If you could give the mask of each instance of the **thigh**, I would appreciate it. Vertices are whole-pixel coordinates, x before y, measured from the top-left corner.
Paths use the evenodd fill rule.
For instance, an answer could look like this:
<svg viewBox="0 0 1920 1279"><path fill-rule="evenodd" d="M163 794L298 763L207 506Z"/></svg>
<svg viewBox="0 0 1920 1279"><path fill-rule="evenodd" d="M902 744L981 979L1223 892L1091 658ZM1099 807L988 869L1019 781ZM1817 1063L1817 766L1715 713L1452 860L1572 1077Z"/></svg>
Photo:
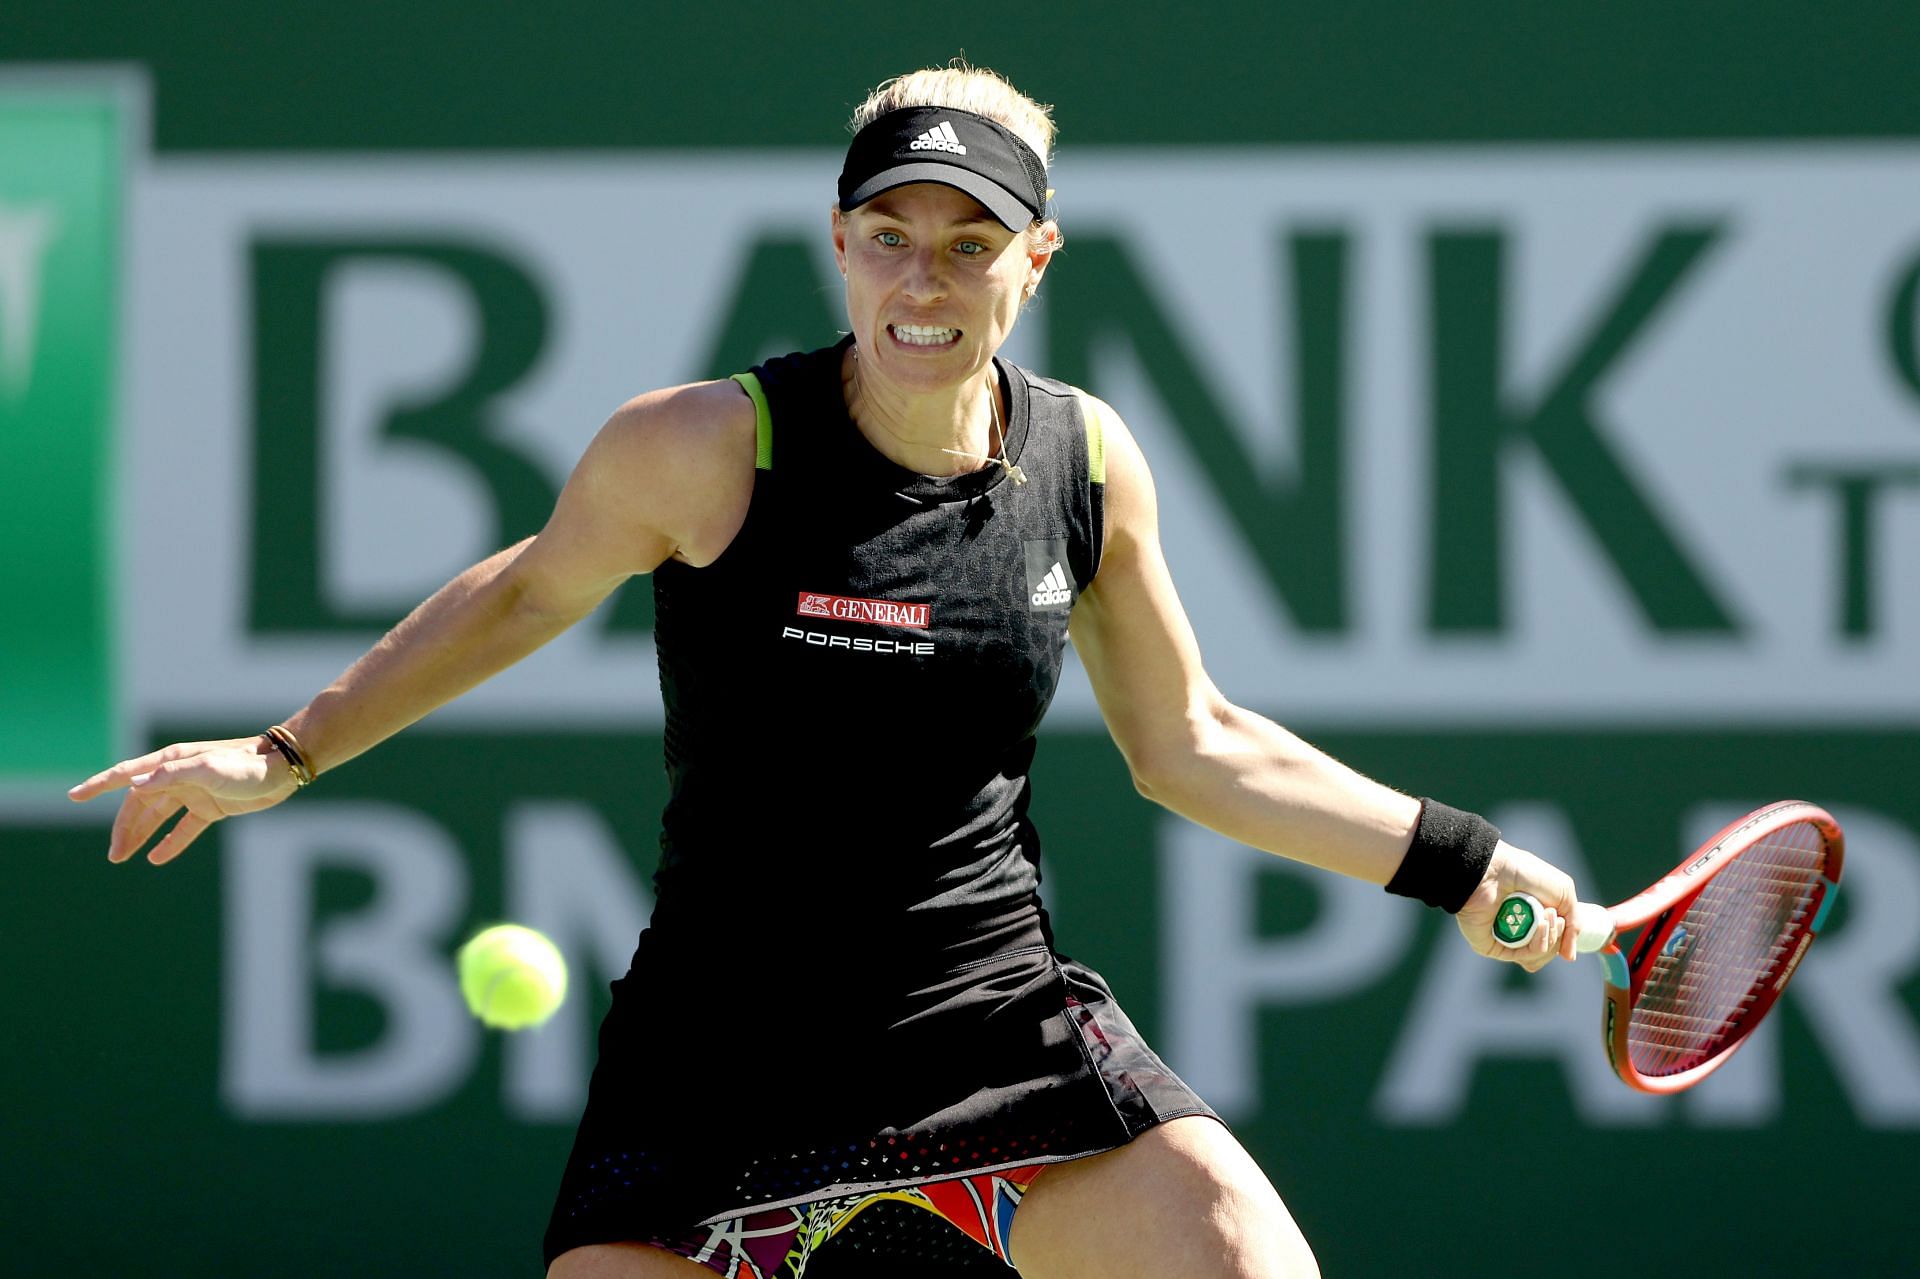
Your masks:
<svg viewBox="0 0 1920 1279"><path fill-rule="evenodd" d="M1048 1168L1029 1188L1013 1219L1010 1256L1023 1279L1218 1279L1292 1279L1319 1274L1311 1251L1267 1177L1222 1124L1205 1117L1188 1117L1157 1125L1120 1149Z"/></svg>
<svg viewBox="0 0 1920 1279"><path fill-rule="evenodd" d="M613 1243L573 1248L556 1258L547 1271L547 1279L703 1279L712 1279L713 1273L710 1269L664 1249L636 1243Z"/></svg>

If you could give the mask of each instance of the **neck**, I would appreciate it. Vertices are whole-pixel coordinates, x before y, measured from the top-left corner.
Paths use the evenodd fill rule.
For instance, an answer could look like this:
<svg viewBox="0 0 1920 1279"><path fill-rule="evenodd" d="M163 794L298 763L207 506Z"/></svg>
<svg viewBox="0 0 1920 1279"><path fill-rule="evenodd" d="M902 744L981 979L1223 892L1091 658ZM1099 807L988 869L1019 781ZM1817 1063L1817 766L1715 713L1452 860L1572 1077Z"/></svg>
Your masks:
<svg viewBox="0 0 1920 1279"><path fill-rule="evenodd" d="M919 396L903 392L862 369L857 346L850 347L842 363L843 392L850 420L873 447L897 465L917 473L942 477L963 474L994 464L1006 445L997 423L1005 421L996 375L990 370L985 378L970 378L959 386Z"/></svg>

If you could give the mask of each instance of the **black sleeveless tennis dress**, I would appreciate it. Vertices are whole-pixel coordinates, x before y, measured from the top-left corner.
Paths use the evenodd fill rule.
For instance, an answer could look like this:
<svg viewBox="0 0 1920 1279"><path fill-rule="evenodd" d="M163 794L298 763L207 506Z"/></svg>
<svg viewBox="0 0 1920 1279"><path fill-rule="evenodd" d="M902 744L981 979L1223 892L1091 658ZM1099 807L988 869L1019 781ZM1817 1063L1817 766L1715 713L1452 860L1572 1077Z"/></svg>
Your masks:
<svg viewBox="0 0 1920 1279"><path fill-rule="evenodd" d="M546 1237L547 1259L586 1242L675 1239L700 1222L1095 1154L1174 1116L1212 1113L1145 1045L1098 974L1058 954L1038 891L1039 836L1027 816L1034 733L1059 683L1070 609L1099 566L1104 471L1096 411L1070 387L997 362L1007 408L1006 447L1021 481L998 465L943 480L905 471L871 448L847 417L841 384L843 344L773 360L738 378L758 407L760 448L750 509L732 544L704 569L668 561L655 573L656 631L670 784L654 913L602 1028L589 1098Z"/></svg>

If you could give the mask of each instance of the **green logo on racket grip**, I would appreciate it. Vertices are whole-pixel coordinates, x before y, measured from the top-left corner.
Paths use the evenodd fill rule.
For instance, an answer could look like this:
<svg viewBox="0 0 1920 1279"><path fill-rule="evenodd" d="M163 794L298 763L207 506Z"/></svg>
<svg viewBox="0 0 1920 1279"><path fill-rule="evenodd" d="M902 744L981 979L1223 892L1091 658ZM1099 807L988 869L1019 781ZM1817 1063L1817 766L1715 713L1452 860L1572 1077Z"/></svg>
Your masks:
<svg viewBox="0 0 1920 1279"><path fill-rule="evenodd" d="M1535 924L1535 912L1531 904L1523 897L1515 895L1508 898L1503 902L1494 922L1494 932L1498 940L1510 945L1517 945L1527 937Z"/></svg>

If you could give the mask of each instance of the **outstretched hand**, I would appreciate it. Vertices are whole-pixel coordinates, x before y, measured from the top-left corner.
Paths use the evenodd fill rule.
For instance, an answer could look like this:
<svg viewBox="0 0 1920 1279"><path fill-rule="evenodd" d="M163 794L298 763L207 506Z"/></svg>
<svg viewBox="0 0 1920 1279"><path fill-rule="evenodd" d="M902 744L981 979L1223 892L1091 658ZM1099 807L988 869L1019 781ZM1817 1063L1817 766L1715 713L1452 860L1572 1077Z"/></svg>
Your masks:
<svg viewBox="0 0 1920 1279"><path fill-rule="evenodd" d="M1472 949L1489 958L1519 963L1531 973L1544 967L1557 955L1571 961L1575 956L1576 930L1569 926L1578 900L1572 878L1536 855L1499 841L1484 877L1454 918ZM1539 924L1529 942L1516 948L1503 947L1493 936L1493 924L1500 904L1514 891L1528 892L1542 904Z"/></svg>
<svg viewBox="0 0 1920 1279"><path fill-rule="evenodd" d="M150 863L163 864L180 855L205 829L222 818L269 808L298 789L287 762L261 736L177 744L116 765L87 779L67 792L72 800L81 803L113 790L127 790L113 824L108 853L109 860L118 863L132 859L164 824L179 813L179 821L148 853Z"/></svg>

